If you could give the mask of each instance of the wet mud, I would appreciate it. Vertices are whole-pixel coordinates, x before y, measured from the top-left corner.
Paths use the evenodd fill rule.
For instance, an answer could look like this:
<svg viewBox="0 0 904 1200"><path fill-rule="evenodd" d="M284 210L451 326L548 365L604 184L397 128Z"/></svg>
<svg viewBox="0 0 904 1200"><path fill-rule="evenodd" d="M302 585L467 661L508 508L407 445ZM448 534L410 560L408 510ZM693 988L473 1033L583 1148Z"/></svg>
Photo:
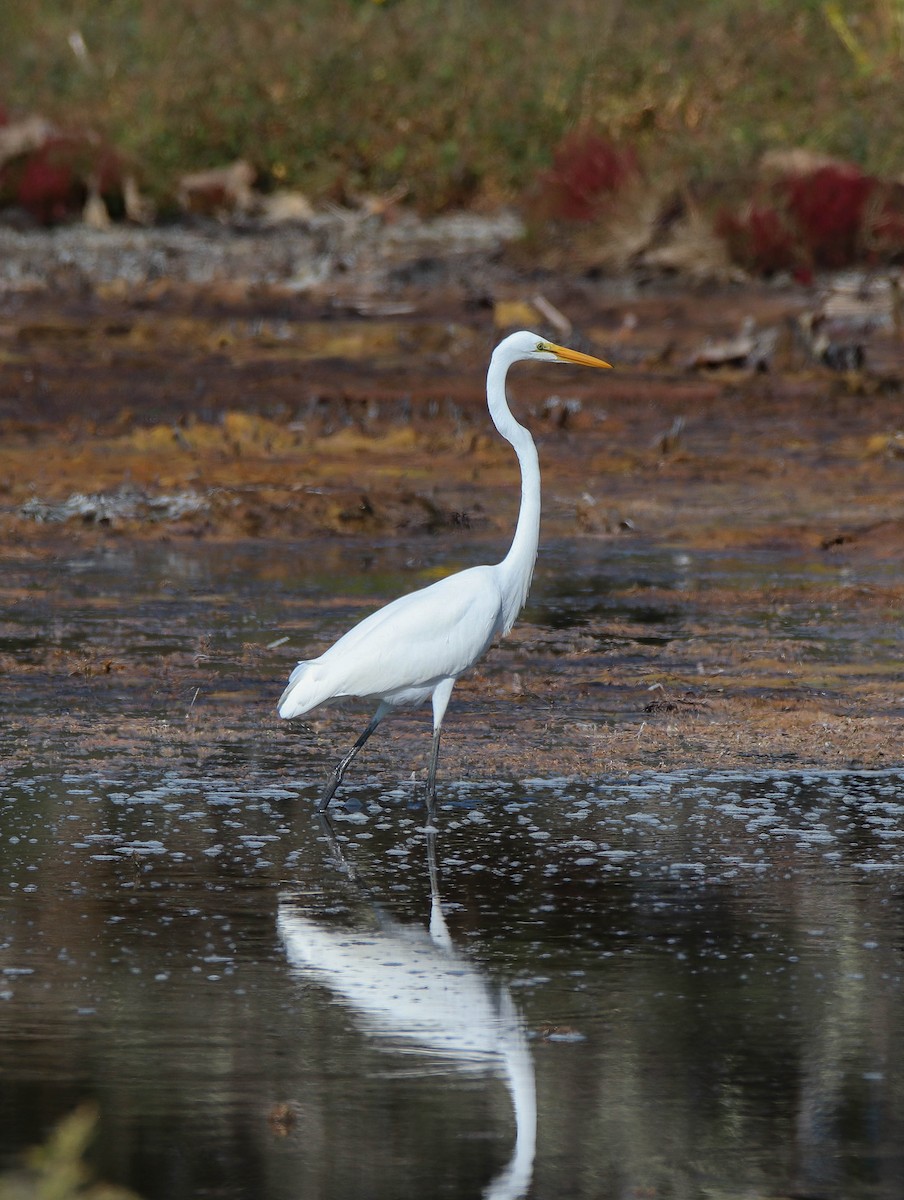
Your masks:
<svg viewBox="0 0 904 1200"><path fill-rule="evenodd" d="M200 755L221 762L251 739L276 772L292 772L301 743L325 768L362 722L358 711L325 712L303 725L279 724L272 707L292 662L327 642L371 607L453 569L502 556L514 526L519 496L516 461L488 422L483 389L487 354L502 332L523 324L613 362L611 374L526 367L510 375L512 406L538 440L545 489L541 550L532 598L513 634L456 687L445 733L443 771L448 777L619 774L662 767L889 767L901 762L901 556L904 545L903 343L892 330L871 335L852 369L832 369L801 345L799 317L815 303L812 291L752 284L716 287L579 279L442 271L422 264L372 290L347 279L299 291L283 283L90 280L5 290L0 297L0 586L5 613L0 642L11 759L64 737L90 757ZM424 769L428 739L424 714L400 717L367 747L370 771L405 778ZM754 365L699 350L733 337L745 322L775 332L769 360ZM572 329L552 328L532 304L538 294Z"/></svg>

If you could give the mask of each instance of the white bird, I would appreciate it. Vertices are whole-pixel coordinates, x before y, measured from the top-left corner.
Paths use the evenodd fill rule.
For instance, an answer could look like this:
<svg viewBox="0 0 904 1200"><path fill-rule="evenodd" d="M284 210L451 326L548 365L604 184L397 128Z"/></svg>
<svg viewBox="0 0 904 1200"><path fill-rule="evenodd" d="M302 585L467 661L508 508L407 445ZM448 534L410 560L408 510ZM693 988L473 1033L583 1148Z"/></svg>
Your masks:
<svg viewBox="0 0 904 1200"><path fill-rule="evenodd" d="M427 783L427 806L432 812L442 722L456 679L485 653L496 638L509 632L527 598L537 554L541 503L540 471L536 447L530 432L511 415L505 392L506 373L515 362L527 360L609 367L603 360L552 343L531 332L521 331L506 337L493 351L487 375L487 399L490 415L499 433L513 446L520 465L522 481L521 504L511 548L500 563L469 568L395 600L358 623L319 657L297 663L277 706L282 719L298 717L329 701L352 697L378 702L374 715L353 746L333 770L318 809L326 810L350 763L382 721L394 708L418 706L431 698L433 711L433 737Z"/></svg>

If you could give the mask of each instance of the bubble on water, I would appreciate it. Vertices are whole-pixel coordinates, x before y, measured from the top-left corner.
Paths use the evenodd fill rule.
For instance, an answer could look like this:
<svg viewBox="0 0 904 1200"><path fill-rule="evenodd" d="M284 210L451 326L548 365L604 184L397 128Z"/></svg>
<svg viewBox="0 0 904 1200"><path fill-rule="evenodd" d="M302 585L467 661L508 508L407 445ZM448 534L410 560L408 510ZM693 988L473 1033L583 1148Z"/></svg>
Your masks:
<svg viewBox="0 0 904 1200"><path fill-rule="evenodd" d="M836 836L830 830L823 828L818 828L812 830L798 831L798 845L805 848L812 845L815 846L829 844L836 840Z"/></svg>

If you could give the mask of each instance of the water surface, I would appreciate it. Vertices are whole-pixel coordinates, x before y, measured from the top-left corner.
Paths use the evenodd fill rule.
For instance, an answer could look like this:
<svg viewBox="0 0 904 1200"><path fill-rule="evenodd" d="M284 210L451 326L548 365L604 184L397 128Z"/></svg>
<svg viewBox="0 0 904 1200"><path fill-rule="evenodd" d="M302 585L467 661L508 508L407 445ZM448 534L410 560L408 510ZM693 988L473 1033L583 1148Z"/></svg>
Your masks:
<svg viewBox="0 0 904 1200"><path fill-rule="evenodd" d="M293 641L324 636L434 562L393 551L350 569L339 560L276 570L265 553L191 555L164 545L137 556L126 548L10 570L5 651L31 670L6 691L0 793L0 1162L5 1169L82 1100L96 1100L101 1117L92 1159L100 1175L151 1198L558 1197L803 1195L851 1200L899 1197L904 1189L904 772L897 770L657 770L576 777L518 772L488 759L480 776L445 775L439 828L429 831L401 738L351 774L330 824L312 812L334 749L332 738L297 737L287 750L262 738L270 646L290 629ZM812 571L787 564L635 552L596 572L562 549L549 556L528 610L522 669L570 622L619 621L644 608L627 633L678 642L693 635L695 594L714 587L739 590L750 571L770 571L799 597L782 608L780 636L817 638L805 598ZM144 710L184 723L192 698L168 687L165 665L186 662L232 697L222 746L169 736L163 720L145 741L132 737ZM51 670L52 655L78 651L89 665L123 651L155 672L73 676ZM833 661L857 654L828 616L817 635ZM682 604L657 606L650 595L682 588ZM724 616L727 630L756 620L740 609ZM235 643L259 650L238 670ZM104 738L86 736L92 712ZM862 653L879 656L880 634ZM120 715L123 742L109 736Z"/></svg>

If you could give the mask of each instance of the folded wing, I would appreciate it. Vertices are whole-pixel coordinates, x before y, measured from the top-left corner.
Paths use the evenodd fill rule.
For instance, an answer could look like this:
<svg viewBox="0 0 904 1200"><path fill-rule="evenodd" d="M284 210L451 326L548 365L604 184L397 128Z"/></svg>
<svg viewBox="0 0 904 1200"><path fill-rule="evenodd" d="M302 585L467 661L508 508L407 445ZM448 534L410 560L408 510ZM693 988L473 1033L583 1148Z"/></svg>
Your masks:
<svg viewBox="0 0 904 1200"><path fill-rule="evenodd" d="M352 628L319 658L297 664L277 707L282 718L298 716L331 699L347 696L411 703L421 689L425 698L440 680L457 677L482 655L503 627L503 605L497 567L483 566L463 571L390 603Z"/></svg>

